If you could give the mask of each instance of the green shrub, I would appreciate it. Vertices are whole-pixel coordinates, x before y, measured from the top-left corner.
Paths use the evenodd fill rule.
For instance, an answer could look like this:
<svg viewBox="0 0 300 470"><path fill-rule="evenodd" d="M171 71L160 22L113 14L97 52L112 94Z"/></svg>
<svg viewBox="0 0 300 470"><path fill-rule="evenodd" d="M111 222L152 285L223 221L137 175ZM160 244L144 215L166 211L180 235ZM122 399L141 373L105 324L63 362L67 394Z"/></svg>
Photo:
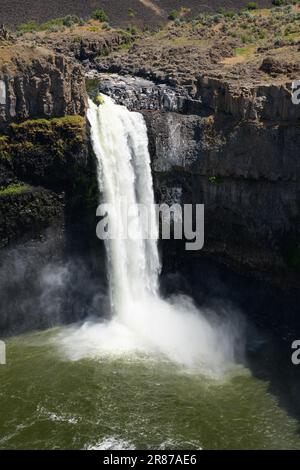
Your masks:
<svg viewBox="0 0 300 470"><path fill-rule="evenodd" d="M233 18L235 16L235 12L230 10L229 11L225 11L224 14L225 17L229 18Z"/></svg>
<svg viewBox="0 0 300 470"><path fill-rule="evenodd" d="M292 29L290 25L286 27L284 31L284 35L286 36L292 33Z"/></svg>
<svg viewBox="0 0 300 470"><path fill-rule="evenodd" d="M243 44L252 43L253 41L253 37L249 35L245 34L243 34L242 36L241 34L241 39L243 43Z"/></svg>
<svg viewBox="0 0 300 470"><path fill-rule="evenodd" d="M255 2L249 2L247 5L247 9L249 10L253 10L257 9L257 3Z"/></svg>
<svg viewBox="0 0 300 470"><path fill-rule="evenodd" d="M135 17L136 13L135 12L132 8L129 8L128 11L128 16L131 17Z"/></svg>
<svg viewBox="0 0 300 470"><path fill-rule="evenodd" d="M179 17L179 13L177 9L176 11L175 9L173 10L169 13L168 18L173 21L174 21Z"/></svg>
<svg viewBox="0 0 300 470"><path fill-rule="evenodd" d="M50 31L56 28L62 27L63 25L63 18L55 18L57 19L53 19L41 24L38 26L38 30L45 31Z"/></svg>
<svg viewBox="0 0 300 470"><path fill-rule="evenodd" d="M69 15L63 18L63 25L67 27L70 27L76 24L79 24L80 22L80 18L77 16L71 15Z"/></svg>
<svg viewBox="0 0 300 470"><path fill-rule="evenodd" d="M265 39L266 37L266 32L264 31L260 31L258 34L259 39Z"/></svg>
<svg viewBox="0 0 300 470"><path fill-rule="evenodd" d="M48 31L50 32L63 31L65 27L72 27L77 24L81 24L82 19L75 15L70 15L60 18L55 18L43 23L39 24L34 21L27 22L22 24L18 26L17 30L24 33L25 32Z"/></svg>
<svg viewBox="0 0 300 470"><path fill-rule="evenodd" d="M28 32L37 31L39 28L39 26L37 22L33 21L30 21L26 23L23 23L17 27L18 31L24 32Z"/></svg>
<svg viewBox="0 0 300 470"><path fill-rule="evenodd" d="M282 1L284 0L272 0L272 4L275 6L282 6L284 2Z"/></svg>
<svg viewBox="0 0 300 470"><path fill-rule="evenodd" d="M218 14L217 14L213 16L213 20L215 23L219 23L221 20L222 15Z"/></svg>
<svg viewBox="0 0 300 470"><path fill-rule="evenodd" d="M129 25L127 28L127 32L128 32L133 35L137 34L138 31L136 26L132 25Z"/></svg>
<svg viewBox="0 0 300 470"><path fill-rule="evenodd" d="M104 22L102 25L102 29L105 30L110 30L111 28L110 24L108 22Z"/></svg>
<svg viewBox="0 0 300 470"><path fill-rule="evenodd" d="M108 16L103 9L96 9L98 10L93 11L91 15L91 18L97 20L101 22L107 22L109 21L109 17Z"/></svg>
<svg viewBox="0 0 300 470"><path fill-rule="evenodd" d="M57 25L51 25L48 30L50 32L59 32L61 29L61 27Z"/></svg>

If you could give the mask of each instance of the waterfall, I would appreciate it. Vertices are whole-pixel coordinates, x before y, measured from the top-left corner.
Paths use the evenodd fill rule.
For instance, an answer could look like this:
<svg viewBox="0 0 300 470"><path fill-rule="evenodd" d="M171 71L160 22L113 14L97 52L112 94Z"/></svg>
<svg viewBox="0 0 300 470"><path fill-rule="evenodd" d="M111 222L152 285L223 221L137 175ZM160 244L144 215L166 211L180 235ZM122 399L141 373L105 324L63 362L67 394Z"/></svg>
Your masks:
<svg viewBox="0 0 300 470"><path fill-rule="evenodd" d="M158 278L160 267L157 244L158 232L154 207L153 185L148 147L147 129L142 114L130 112L124 107L115 104L111 98L105 97L102 105L96 106L90 99L88 115L91 126L91 133L94 150L98 161L98 178L99 188L103 196L102 202L110 205L114 210L109 213L109 227L111 231L118 234L117 238L106 240L106 246L108 261L112 307L115 315L123 317L133 303L144 298L149 294L158 295ZM143 238L144 230L143 223L145 222L138 209L141 205L148 209L149 223L153 230L151 239ZM123 205L122 200L130 207L131 216L136 223L134 224L135 237L127 237L127 214Z"/></svg>
<svg viewBox="0 0 300 470"><path fill-rule="evenodd" d="M158 279L160 268L157 244L158 232L154 210L150 210L154 203L153 186L148 147L147 132L143 116L118 105L111 98L101 95L103 103L97 106L90 99L88 114L94 151L98 161L98 178L101 201L114 207L114 211L108 213L109 229L119 236L105 240L108 262L112 314L111 321L100 322L89 321L79 328L74 327L67 337L62 338L63 345L70 358L75 360L87 356L117 356L146 354L147 357L164 359L214 375L221 373L233 362L235 341L238 331L230 322L221 320L212 310L208 315L198 310L191 299L185 296L177 296L170 299L162 299L159 293ZM130 206L135 220L134 229L136 238L127 237L125 211L120 203L123 197ZM148 207L148 221L152 227L151 236L148 240L143 237L145 220L139 210L139 203Z"/></svg>

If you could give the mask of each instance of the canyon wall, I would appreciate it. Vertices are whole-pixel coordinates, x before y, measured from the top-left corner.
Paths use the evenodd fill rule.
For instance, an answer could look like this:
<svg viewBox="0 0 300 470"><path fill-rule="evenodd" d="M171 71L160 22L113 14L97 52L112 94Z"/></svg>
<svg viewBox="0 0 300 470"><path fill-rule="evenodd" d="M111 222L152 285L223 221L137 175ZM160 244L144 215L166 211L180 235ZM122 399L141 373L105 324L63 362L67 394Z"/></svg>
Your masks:
<svg viewBox="0 0 300 470"><path fill-rule="evenodd" d="M187 88L131 77L113 77L97 73L92 82L96 94L99 89L130 109L142 112L147 123L156 197L158 202L205 204L205 246L200 252L186 252L182 242L162 242L163 261L168 269L178 269L184 261L198 257L209 257L225 264L239 273L270 281L284 288L298 287L299 279L300 189L299 185L300 107L292 106L289 87L245 87L231 86L215 78L199 79L191 94ZM86 117L85 79L80 65L53 52L39 50L38 55L26 49L27 56L1 65L0 86L1 131L0 140L0 261L7 269L0 282L3 303L0 330L15 333L32 327L34 305L43 305L46 314L40 317L41 328L62 321L69 321L99 312L99 305L105 310L105 296L102 290L97 298L97 285L106 288L103 247L95 235L98 195L95 162L90 145ZM17 259L21 255L23 275L29 279L25 286L35 286L20 310L15 305L25 295L23 290L10 303L6 293L20 281ZM45 273L46 291L57 297L57 315L43 303L45 287L39 280L40 272ZM79 286L84 286L84 296ZM68 303L60 302L67 297Z"/></svg>
<svg viewBox="0 0 300 470"><path fill-rule="evenodd" d="M12 43L5 53L1 52L0 59L0 209L1 216L0 237L0 246L6 246L12 243L22 235L29 237L39 233L56 220L60 222L64 219L67 205L79 197L77 193L74 197L73 187L78 186L78 178L83 179L91 174L91 163L85 118L86 106L85 80L82 67L61 55L44 48Z"/></svg>
<svg viewBox="0 0 300 470"><path fill-rule="evenodd" d="M88 314L99 314L103 300L97 302L97 310L95 300L101 298L101 286L105 286L105 275L99 277L104 265L100 247L95 249L96 208L98 197L95 163L89 143L88 130L85 116L86 108L85 80L81 66L58 54L39 48L30 48L18 46L14 51L14 57L1 57L0 66L0 284L0 335L16 334L29 329L45 328L84 317Z"/></svg>
<svg viewBox="0 0 300 470"><path fill-rule="evenodd" d="M217 80L200 79L193 99L182 89L160 85L141 79L113 80L103 76L100 88L105 92L114 96L120 103L143 112L147 123L156 195L158 202L205 203L205 248L199 253L186 252L182 243L163 243L166 262L197 256L208 256L223 262L244 274L270 280L283 287L297 286L299 269L300 201L300 166L299 159L300 137L300 106L292 105L290 90L284 87L233 88Z"/></svg>

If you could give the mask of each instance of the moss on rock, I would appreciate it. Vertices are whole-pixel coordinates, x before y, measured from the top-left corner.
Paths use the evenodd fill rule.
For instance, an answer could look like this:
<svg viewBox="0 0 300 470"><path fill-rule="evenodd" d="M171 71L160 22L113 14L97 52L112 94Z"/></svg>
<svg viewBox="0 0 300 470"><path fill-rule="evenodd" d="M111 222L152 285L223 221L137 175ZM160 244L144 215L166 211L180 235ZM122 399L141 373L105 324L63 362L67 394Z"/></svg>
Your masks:
<svg viewBox="0 0 300 470"><path fill-rule="evenodd" d="M105 103L104 97L100 94L99 94L95 97L94 102L97 106L102 105Z"/></svg>
<svg viewBox="0 0 300 470"><path fill-rule="evenodd" d="M67 116L61 118L28 120L21 123L11 123L7 135L0 137L0 167L8 167L8 161L16 178L31 184L45 186L55 190L64 188L72 178L78 167L85 167L87 161L86 128L86 120L80 116ZM11 179L11 174L7 181L0 180L0 184L9 183Z"/></svg>
<svg viewBox="0 0 300 470"><path fill-rule="evenodd" d="M28 120L21 123L12 123L10 126L10 132L11 140L23 143L26 142L34 143L39 142L54 143L58 140L64 140L65 144L68 145L74 141L77 143L83 143L86 129L86 122L84 118L80 116L66 116L61 118Z"/></svg>
<svg viewBox="0 0 300 470"><path fill-rule="evenodd" d="M11 154L10 151L10 147L9 138L6 136L0 136L0 160L3 159L7 160L8 159L9 159Z"/></svg>
<svg viewBox="0 0 300 470"><path fill-rule="evenodd" d="M0 188L0 198L7 196L9 196L15 194L21 194L29 191L33 188L32 187L24 183L14 183L16 184L11 184L8 186L4 188Z"/></svg>

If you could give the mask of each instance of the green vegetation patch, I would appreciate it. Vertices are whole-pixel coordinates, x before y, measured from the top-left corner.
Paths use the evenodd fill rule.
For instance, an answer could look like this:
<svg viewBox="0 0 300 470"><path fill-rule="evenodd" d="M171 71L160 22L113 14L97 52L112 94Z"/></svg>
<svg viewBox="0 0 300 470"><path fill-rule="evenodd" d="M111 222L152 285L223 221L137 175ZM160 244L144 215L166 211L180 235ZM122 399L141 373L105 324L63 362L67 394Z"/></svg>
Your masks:
<svg viewBox="0 0 300 470"><path fill-rule="evenodd" d="M97 20L101 22L107 22L109 21L109 17L108 16L103 9L96 9L98 10L93 11L91 15L91 18Z"/></svg>
<svg viewBox="0 0 300 470"><path fill-rule="evenodd" d="M220 176L209 176L208 179L209 183L215 185L221 184L222 180Z"/></svg>
<svg viewBox="0 0 300 470"><path fill-rule="evenodd" d="M97 92L98 94L99 84L99 80L97 79L87 79L86 82L86 90L88 94L88 95L93 97Z"/></svg>
<svg viewBox="0 0 300 470"><path fill-rule="evenodd" d="M54 18L46 22L40 24L35 21L31 21L24 23L20 24L17 28L18 31L22 33L30 32L45 31L53 32L58 31L64 30L64 28L69 28L78 25L84 24L84 20L74 15L67 15L66 17Z"/></svg>
<svg viewBox="0 0 300 470"><path fill-rule="evenodd" d="M28 120L21 123L12 123L10 126L10 130L14 141L24 140L24 138L32 142L38 141L43 142L50 142L54 141L58 138L58 134L60 134L62 138L72 139L72 138L79 142L82 142L84 138L85 124L85 119L80 116L65 116L65 117L49 119L38 119Z"/></svg>
<svg viewBox="0 0 300 470"><path fill-rule="evenodd" d="M43 23L39 23L35 21L30 21L21 24L17 27L17 31L21 34L30 32L32 33L36 32L45 31L52 32L63 31L67 28L72 28L76 26L82 26L86 24L89 19L86 20L75 15L68 15L64 17L54 18ZM108 16L103 9L98 9L91 14L91 18L100 22L108 24L109 19Z"/></svg>
<svg viewBox="0 0 300 470"><path fill-rule="evenodd" d="M15 183L17 184L12 184L8 186L5 188L0 188L0 197L4 197L12 195L16 195L28 192L32 190L32 187L29 185L22 183Z"/></svg>
<svg viewBox="0 0 300 470"><path fill-rule="evenodd" d="M97 94L94 100L94 103L98 106L103 105L105 102L104 98L101 94Z"/></svg>
<svg viewBox="0 0 300 470"><path fill-rule="evenodd" d="M250 10L256 10L258 7L256 2L249 2L247 5L247 9Z"/></svg>
<svg viewBox="0 0 300 470"><path fill-rule="evenodd" d="M85 136L85 119L79 116L68 116L61 118L57 118L49 120L44 119L36 120L30 120L20 124L11 124L12 136L12 149L16 156L25 154L29 152L32 154L40 152L42 147L50 149L52 153L63 159L67 152L78 151L84 142Z"/></svg>
<svg viewBox="0 0 300 470"><path fill-rule="evenodd" d="M2 159L9 160L10 156L10 147L9 138L6 136L0 136L0 159Z"/></svg>
<svg viewBox="0 0 300 470"><path fill-rule="evenodd" d="M128 11L128 16L131 17L135 17L136 16L136 12L131 8L129 8Z"/></svg>
<svg viewBox="0 0 300 470"><path fill-rule="evenodd" d="M252 45L250 45L243 47L239 47L235 49L235 55L238 56L245 56L245 57L249 56L255 52L256 50L256 46Z"/></svg>
<svg viewBox="0 0 300 470"><path fill-rule="evenodd" d="M175 9L173 10L169 13L168 18L173 21L175 21L178 17L179 19L179 11Z"/></svg>
<svg viewBox="0 0 300 470"><path fill-rule="evenodd" d="M28 120L21 123L11 123L8 135L0 136L0 160L12 160L22 155L36 154L44 149L50 149L52 153L62 158L66 152L78 151L84 145L86 133L86 123L84 118L80 116L65 116L65 117L50 119L42 119Z"/></svg>

